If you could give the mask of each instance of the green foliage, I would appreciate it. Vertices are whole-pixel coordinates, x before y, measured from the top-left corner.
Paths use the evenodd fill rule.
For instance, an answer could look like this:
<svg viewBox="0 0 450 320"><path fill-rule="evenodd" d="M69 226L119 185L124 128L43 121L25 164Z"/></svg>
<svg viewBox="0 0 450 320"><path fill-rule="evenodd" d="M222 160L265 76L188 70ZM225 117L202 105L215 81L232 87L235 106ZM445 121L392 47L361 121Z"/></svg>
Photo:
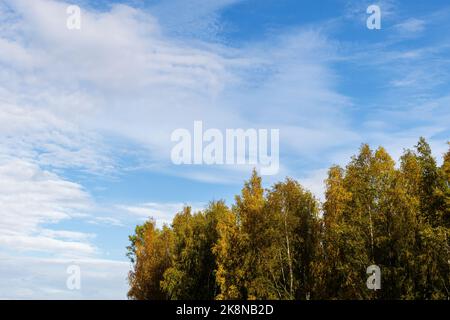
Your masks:
<svg viewBox="0 0 450 320"><path fill-rule="evenodd" d="M277 293L276 297L280 299L305 299L310 298L314 288L316 265L315 260L318 255L320 226L318 214L319 210L319 204L312 194L302 188L298 182L287 178L285 182L275 184L268 194L266 215L272 218L270 238L273 239L270 254L267 258L267 265L272 266L270 280Z"/></svg>
<svg viewBox="0 0 450 320"><path fill-rule="evenodd" d="M345 168L334 166L330 168L325 184L325 200L322 204L296 181L288 178L266 190L262 186L261 178L255 170L230 209L223 201L213 202L202 212L192 213L188 206L174 217L171 227L165 226L159 231L152 220L136 227L135 234L131 236L128 255L134 267L129 276L130 288L129 297L135 299L450 299L450 151L445 154L442 166L438 166L426 141L422 137L414 150L406 150L400 160L399 168L383 147L373 151L365 144ZM377 291L368 290L366 268L372 264L379 265L382 273L382 289Z"/></svg>
<svg viewBox="0 0 450 320"><path fill-rule="evenodd" d="M216 262L212 249L218 241L218 237L217 226L218 222L226 212L227 208L223 202L212 202L204 212L200 212L195 214L191 214L191 210L188 206L180 213L175 216L172 225L172 229L175 236L172 252L172 265L165 272L161 287L170 299L197 299L201 300L214 299L217 293L216 279L215 275L217 268Z"/></svg>
<svg viewBox="0 0 450 320"><path fill-rule="evenodd" d="M128 255L134 264L134 268L129 275L130 289L128 293L129 298L140 300L149 299L161 300L166 298L165 294L162 290L160 284L164 273L171 264L170 252L173 250L170 247L173 241L173 231L166 227L161 230L156 229L154 221L149 221L140 226L136 226L135 235L129 237L131 244L128 248Z"/></svg>

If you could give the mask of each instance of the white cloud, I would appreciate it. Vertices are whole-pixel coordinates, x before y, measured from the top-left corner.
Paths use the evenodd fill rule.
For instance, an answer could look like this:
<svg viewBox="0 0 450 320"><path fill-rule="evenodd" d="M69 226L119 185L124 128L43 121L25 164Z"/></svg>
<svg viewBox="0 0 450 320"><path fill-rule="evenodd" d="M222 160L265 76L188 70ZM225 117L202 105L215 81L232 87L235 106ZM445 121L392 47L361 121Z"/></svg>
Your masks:
<svg viewBox="0 0 450 320"><path fill-rule="evenodd" d="M321 201L324 201L325 197L325 186L324 182L327 177L328 168L323 168L325 169L320 169L312 171L312 172L305 176L297 178L301 185L311 192L312 192L315 197Z"/></svg>
<svg viewBox="0 0 450 320"><path fill-rule="evenodd" d="M124 226L123 222L119 219L115 217L108 217L100 216L96 216L91 219L87 219L87 223L98 225L106 225L115 226L119 227Z"/></svg>
<svg viewBox="0 0 450 320"><path fill-rule="evenodd" d="M92 133L85 132L82 128L44 108L25 106L20 107L7 102L3 103L0 98L0 160L4 161L18 158L35 164L60 168L76 168L83 169L92 173L103 173L111 171L113 166L112 161L107 154L106 148L101 142L99 137Z"/></svg>
<svg viewBox="0 0 450 320"><path fill-rule="evenodd" d="M84 241L95 237L95 234L89 234L80 232L64 230L59 230L43 229L40 234L43 236L53 238L60 238L70 240Z"/></svg>
<svg viewBox="0 0 450 320"><path fill-rule="evenodd" d="M410 18L405 21L395 25L394 28L398 32L403 35L410 34L416 34L421 32L425 30L425 28L426 24L424 20L414 18Z"/></svg>
<svg viewBox="0 0 450 320"><path fill-rule="evenodd" d="M90 255L94 253L95 249L87 240L90 235L62 230L52 230L41 226L45 224L53 224L83 215L91 207L91 201L88 195L80 185L65 180L50 172L40 169L37 165L21 160L0 163L0 247L7 250L34 251L40 251L48 253L56 253L67 256Z"/></svg>
<svg viewBox="0 0 450 320"><path fill-rule="evenodd" d="M165 224L170 225L174 216L178 213L182 211L185 206L190 206L193 212L196 212L204 209L205 205L201 203L194 203L190 204L180 203L160 203L150 202L137 205L122 205L118 206L118 209L122 210L133 216L139 217L144 220L151 218L155 220L157 226L161 227Z"/></svg>
<svg viewBox="0 0 450 320"><path fill-rule="evenodd" d="M127 290L127 276L130 266L127 262L97 259L101 251L91 243L96 234L63 229L57 223L79 220L92 220L102 224L109 223L117 224L118 219L101 217L90 217L94 206L91 198L80 185L66 180L53 173L42 169L36 164L17 159L0 162L0 299L125 299ZM67 290L66 281L68 276L66 272L67 266L75 264L81 267L82 287L79 291Z"/></svg>
<svg viewBox="0 0 450 320"><path fill-rule="evenodd" d="M82 28L79 32L65 29L66 3L40 0L35 2L15 1L10 4L22 16L21 25L17 28L15 45L34 57L41 57L33 65L33 76L24 77L13 70L8 70L16 78L17 86L4 88L15 97L25 97L41 102L33 108L42 109L64 119L90 139L89 147L74 150L57 143L45 145L47 152L38 156L43 164L64 166L64 159L77 159L79 166L91 167L113 166L107 157L112 154L97 135L118 137L139 147L145 162L168 166L171 146L170 133L177 128L191 126L194 120L202 119L206 126L220 128L251 127L280 128L282 133L293 125L302 129L310 143L293 149L289 143L283 146L285 152L308 152L308 146L318 147L322 144L313 142L316 134L329 139L338 131L345 128L343 109L350 105L348 98L337 93L334 74L328 66L332 59L335 50L321 33L309 30L297 30L291 34L240 49L219 46L197 40L190 42L165 36L156 18L150 14L124 5L114 5L111 11L98 13L82 7ZM205 14L233 2L226 1L205 9ZM194 176L201 176L203 172L197 172ZM283 137L282 141L292 141ZM63 97L69 94L70 100Z"/></svg>
<svg viewBox="0 0 450 320"><path fill-rule="evenodd" d="M159 18L159 22L163 25L164 29L178 37L183 36L195 36L204 39L216 39L224 27L220 19L218 11L226 7L237 3L243 0L217 0L213 1L195 0L186 1L182 0L164 0L151 7L151 11L155 13Z"/></svg>
<svg viewBox="0 0 450 320"><path fill-rule="evenodd" d="M126 299L126 295L128 288L127 278L130 267L129 263L117 261L97 259L59 259L23 257L0 255L0 299L50 299L54 300L77 299ZM67 280L69 276L66 269L73 264L80 267L81 290L69 290L66 285Z"/></svg>
<svg viewBox="0 0 450 320"><path fill-rule="evenodd" d="M98 13L82 8L82 30L73 32L65 28L66 4L54 1L40 0L31 2L25 1L6 1L14 10L21 23L5 33L14 33L14 47L32 57L38 57L35 62L27 62L31 67L21 73L11 65L13 55L5 54L5 63L10 66L0 70L0 80L4 87L0 89L0 99L19 106L27 112L31 109L36 109L35 113L48 112L53 116L65 120L67 127L76 129L91 142L94 147L74 151L64 145L53 143L49 152L41 156L41 162L62 166L64 162L57 159L77 159L86 167L105 164L104 146L100 145L92 131L104 135L111 135L137 143L147 150L147 158L169 160L170 131L197 118L222 119L230 118L225 111L220 111L211 103L215 97L233 77L228 69L232 61L204 43L191 44L164 38L154 17L141 11L122 5L115 5L111 11ZM182 113L189 109L189 118ZM166 117L170 113L170 122Z"/></svg>

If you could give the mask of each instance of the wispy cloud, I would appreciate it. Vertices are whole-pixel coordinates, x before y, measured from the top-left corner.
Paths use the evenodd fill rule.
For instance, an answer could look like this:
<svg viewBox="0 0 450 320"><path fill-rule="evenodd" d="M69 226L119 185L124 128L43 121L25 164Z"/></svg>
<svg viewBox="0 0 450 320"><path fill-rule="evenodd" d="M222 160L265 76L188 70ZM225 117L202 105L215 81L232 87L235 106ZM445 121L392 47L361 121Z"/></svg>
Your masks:
<svg viewBox="0 0 450 320"><path fill-rule="evenodd" d="M128 141L148 152L139 152L145 163L158 163L157 170L170 164L170 134L174 129L191 126L194 120L202 119L207 126L219 128L252 127L280 128L282 147L285 152L306 154L313 149L328 147L322 143L342 131L346 137L355 136L345 124L345 109L351 104L350 100L336 90L336 79L331 66L336 51L325 35L313 30L291 30L289 34L239 49L221 46L197 40L190 43L166 36L161 30L158 19L147 12L124 5L114 5L111 10L99 13L83 8L83 24L80 32L65 29L66 5L62 2L39 0L32 4L22 1L9 3L22 20L17 30L14 46L31 56L40 58L30 64L30 70L40 81L30 83L14 69L9 70L20 86L4 89L16 98L23 97L40 103L32 103L32 108L53 114L65 119L64 128L77 128L85 137L80 143L84 148L66 146L58 141L51 143L35 142L35 149L45 148L37 157L43 165L64 166L64 159L73 159L78 166L84 166L98 172L99 168L116 168L112 153L118 140L107 139L112 136ZM230 3L226 2L204 7L205 14ZM292 134L302 134L304 143L290 144ZM192 177L202 177L202 171L188 175ZM77 136L71 131L62 133L70 136ZM17 102L23 108L24 98Z"/></svg>
<svg viewBox="0 0 450 320"><path fill-rule="evenodd" d="M404 35L409 34L416 34L421 32L425 30L426 24L424 20L414 18L410 18L405 21L395 25L394 26L393 28L397 30L400 34Z"/></svg>
<svg viewBox="0 0 450 320"><path fill-rule="evenodd" d="M130 266L127 262L123 262L100 259L67 259L20 257L13 257L0 255L1 262L0 267L0 299L35 299L38 297L41 299L63 300L68 299L126 299L127 287L127 275ZM72 265L76 265L80 268L81 284L80 290L68 290L66 285L68 276L67 268Z"/></svg>
<svg viewBox="0 0 450 320"><path fill-rule="evenodd" d="M63 230L49 230L41 225L50 224L82 215L90 206L90 200L88 195L81 186L65 180L50 172L42 170L37 166L21 160L17 160L0 165L0 247L13 251L17 250L24 251L42 251L48 253L53 253L57 252L62 255L92 255L96 250L87 240L89 235L81 233L69 233Z"/></svg>
<svg viewBox="0 0 450 320"><path fill-rule="evenodd" d="M152 219L155 221L157 226L161 227L165 224L170 225L173 218L176 214L181 212L184 207L189 206L193 212L200 211L204 209L205 205L201 203L194 203L190 204L184 203L159 203L152 202L136 205L119 205L117 208L124 211L130 215L138 217L143 220Z"/></svg>

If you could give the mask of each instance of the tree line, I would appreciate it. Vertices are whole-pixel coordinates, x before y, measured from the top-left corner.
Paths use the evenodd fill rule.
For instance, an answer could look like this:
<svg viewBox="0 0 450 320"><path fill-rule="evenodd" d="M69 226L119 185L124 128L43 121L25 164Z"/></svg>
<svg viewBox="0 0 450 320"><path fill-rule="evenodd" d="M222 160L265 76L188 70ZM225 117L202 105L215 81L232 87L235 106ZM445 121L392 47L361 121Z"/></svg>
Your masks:
<svg viewBox="0 0 450 320"><path fill-rule="evenodd" d="M450 299L450 149L444 156L442 166L438 166L425 139L421 138L413 150L405 150L398 166L382 146L374 151L364 144L345 168L334 166L329 169L325 184L325 199L321 204L311 192L302 187L297 181L289 178L265 190L262 186L260 177L255 170L230 208L224 201L213 201L202 211L193 213L190 207L186 207L174 217L172 224L157 228L153 219L137 226L127 249L133 268L129 275L129 299L187 299L191 300L228 299ZM381 290L368 290L366 283L367 277L366 270L372 264L381 268Z"/></svg>

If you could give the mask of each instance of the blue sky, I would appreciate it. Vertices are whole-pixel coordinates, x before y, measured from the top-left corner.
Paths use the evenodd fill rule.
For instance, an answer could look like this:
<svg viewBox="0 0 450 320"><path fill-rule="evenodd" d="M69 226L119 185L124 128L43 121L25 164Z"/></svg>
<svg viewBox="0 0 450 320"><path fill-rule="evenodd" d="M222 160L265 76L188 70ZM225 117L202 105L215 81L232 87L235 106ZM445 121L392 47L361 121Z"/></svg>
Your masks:
<svg viewBox="0 0 450 320"><path fill-rule="evenodd" d="M321 200L326 169L335 164L345 164L362 143L385 147L397 160L404 148L412 147L421 135L428 139L438 160L445 151L450 131L450 6L447 1L373 1L216 0L105 1L0 0L0 298L53 299L88 298L126 298L126 277L130 266L125 256L128 236L136 225L152 216L160 226L168 221L186 203L199 210L211 200L225 199L230 205L250 172L250 166L175 166L170 160L171 132L178 128L192 129L194 120L201 120L207 128L272 128L280 130L280 172L276 175L263 178L266 186L287 176L295 177ZM71 291L66 288L66 268L71 264L81 265L82 290ZM373 3L381 7L381 30L370 30L366 27L367 7ZM66 7L72 4L81 6L81 30L68 30Z"/></svg>

